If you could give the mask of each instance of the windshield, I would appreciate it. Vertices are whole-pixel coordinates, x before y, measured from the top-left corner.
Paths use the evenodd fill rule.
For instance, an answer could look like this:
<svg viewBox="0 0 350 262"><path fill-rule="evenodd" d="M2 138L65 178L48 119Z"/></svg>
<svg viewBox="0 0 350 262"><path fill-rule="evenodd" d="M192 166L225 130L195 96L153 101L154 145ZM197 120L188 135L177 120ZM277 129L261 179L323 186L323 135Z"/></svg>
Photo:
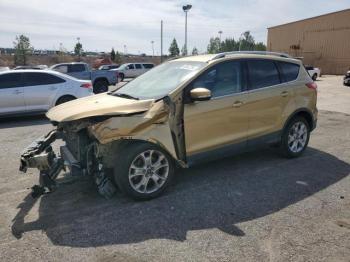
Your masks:
<svg viewBox="0 0 350 262"><path fill-rule="evenodd" d="M207 65L205 62L177 61L170 61L172 62L167 62L160 65L140 76L135 79L114 92L115 95L121 94L131 96L135 98L142 99L156 99L161 98L165 96L175 89L180 84L189 79L193 76L201 69Z"/></svg>

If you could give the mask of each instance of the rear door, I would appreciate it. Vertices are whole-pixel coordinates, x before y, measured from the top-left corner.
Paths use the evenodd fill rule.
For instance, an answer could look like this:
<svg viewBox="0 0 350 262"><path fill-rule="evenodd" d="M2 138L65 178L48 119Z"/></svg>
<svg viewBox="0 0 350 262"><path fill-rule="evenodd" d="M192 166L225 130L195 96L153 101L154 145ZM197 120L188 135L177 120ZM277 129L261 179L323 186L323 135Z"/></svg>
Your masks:
<svg viewBox="0 0 350 262"><path fill-rule="evenodd" d="M249 112L249 117L248 140L252 140L256 138L265 138L266 141L275 138L274 134L278 135L278 131L282 130L286 118L295 107L293 84L286 83L284 77L280 72L280 67L277 61L266 59L250 59L245 61L249 80L248 84L249 94L247 109Z"/></svg>
<svg viewBox="0 0 350 262"><path fill-rule="evenodd" d="M145 71L144 70L143 66L140 64L135 64L135 77L142 75Z"/></svg>
<svg viewBox="0 0 350 262"><path fill-rule="evenodd" d="M23 74L24 84L25 82L24 91L24 98L27 111L45 111L49 109L59 90L65 84L65 80L61 78L51 74L44 72L29 72Z"/></svg>
<svg viewBox="0 0 350 262"><path fill-rule="evenodd" d="M76 78L86 80L90 80L90 72L88 68L83 64L70 64L68 67L68 74Z"/></svg>
<svg viewBox="0 0 350 262"><path fill-rule="evenodd" d="M23 83L21 78L23 73L7 73L0 75L0 115L4 115L14 113L18 113L23 112L27 109L25 107L24 98Z"/></svg>

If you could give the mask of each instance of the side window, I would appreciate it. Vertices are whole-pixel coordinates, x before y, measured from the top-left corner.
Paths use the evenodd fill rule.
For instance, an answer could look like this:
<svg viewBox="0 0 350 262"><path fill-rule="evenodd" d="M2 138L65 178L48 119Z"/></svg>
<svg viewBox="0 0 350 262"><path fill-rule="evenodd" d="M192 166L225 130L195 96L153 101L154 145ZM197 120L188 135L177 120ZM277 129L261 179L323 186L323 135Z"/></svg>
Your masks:
<svg viewBox="0 0 350 262"><path fill-rule="evenodd" d="M226 62L216 65L212 68L211 68L194 81L193 88L202 87L209 89L212 93L212 97L218 97L227 95L242 92L242 80L241 63L238 61L229 61L231 62Z"/></svg>
<svg viewBox="0 0 350 262"><path fill-rule="evenodd" d="M134 64L129 64L128 67L128 69L134 69Z"/></svg>
<svg viewBox="0 0 350 262"><path fill-rule="evenodd" d="M152 64L143 64L144 68L146 69L150 69L154 67L154 65Z"/></svg>
<svg viewBox="0 0 350 262"><path fill-rule="evenodd" d="M248 69L250 81L250 89L257 89L270 86L276 85L281 83L278 71L275 64L273 60L262 60L264 59L258 60L259 59L255 60L247 60Z"/></svg>
<svg viewBox="0 0 350 262"><path fill-rule="evenodd" d="M21 85L21 74L19 73L11 73L7 74L4 74L0 75L0 89L10 88L14 88L22 86Z"/></svg>
<svg viewBox="0 0 350 262"><path fill-rule="evenodd" d="M62 79L53 75L45 73L24 73L24 80L25 86L30 86L45 85L56 84L65 82L66 81Z"/></svg>
<svg viewBox="0 0 350 262"><path fill-rule="evenodd" d="M68 73L68 66L66 65L59 65L61 66L57 66L53 68L53 70L63 73Z"/></svg>
<svg viewBox="0 0 350 262"><path fill-rule="evenodd" d="M82 72L86 71L85 68L86 67L82 64L72 64L71 66L70 64L69 71L70 73L77 72Z"/></svg>
<svg viewBox="0 0 350 262"><path fill-rule="evenodd" d="M135 68L138 69L142 69L142 68L141 64L135 64Z"/></svg>
<svg viewBox="0 0 350 262"><path fill-rule="evenodd" d="M300 66L296 64L292 63L284 62L278 62L279 66L281 70L282 76L282 82L287 82L292 81L297 79L299 72Z"/></svg>

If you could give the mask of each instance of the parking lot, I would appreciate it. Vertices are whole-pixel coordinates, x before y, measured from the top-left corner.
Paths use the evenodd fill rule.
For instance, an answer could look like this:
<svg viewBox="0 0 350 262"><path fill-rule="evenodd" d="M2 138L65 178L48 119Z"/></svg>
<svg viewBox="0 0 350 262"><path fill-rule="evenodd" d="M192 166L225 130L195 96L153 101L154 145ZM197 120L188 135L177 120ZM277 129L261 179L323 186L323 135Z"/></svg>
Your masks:
<svg viewBox="0 0 350 262"><path fill-rule="evenodd" d="M107 200L98 195L92 180L68 181L61 185L56 192L34 200L30 195L30 187L38 182L37 170L31 170L25 175L19 173L18 168L20 151L31 142L51 129L50 123L43 116L21 118L3 119L0 123L0 211L0 252L2 261L219 261L349 261L350 249L350 88L342 86L342 76L324 76L317 81L319 88L319 117L317 129L312 133L309 147L303 156L297 159L286 159L280 156L277 149L271 148L201 165L187 170L178 170L175 182L162 197L146 202L135 202L118 193L111 199Z"/></svg>

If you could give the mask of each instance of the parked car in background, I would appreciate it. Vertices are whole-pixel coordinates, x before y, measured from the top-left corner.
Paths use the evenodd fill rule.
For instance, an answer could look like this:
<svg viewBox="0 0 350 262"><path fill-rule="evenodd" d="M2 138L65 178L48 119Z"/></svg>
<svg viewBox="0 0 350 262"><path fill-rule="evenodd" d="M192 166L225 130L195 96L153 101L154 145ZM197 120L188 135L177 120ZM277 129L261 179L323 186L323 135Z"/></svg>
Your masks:
<svg viewBox="0 0 350 262"><path fill-rule="evenodd" d="M118 68L120 65L118 64L112 64L108 65L103 65L98 68L100 70L109 70Z"/></svg>
<svg viewBox="0 0 350 262"><path fill-rule="evenodd" d="M350 70L348 71L347 72L344 77L343 84L346 86L350 86Z"/></svg>
<svg viewBox="0 0 350 262"><path fill-rule="evenodd" d="M43 169L36 157L40 154L42 162L46 158L59 165L49 166L38 174L46 178L39 193L51 187L57 175L56 170L62 169L65 162L70 169L90 176L95 180L99 193L109 198L115 191L115 185L125 194L135 199L149 199L159 196L171 182L177 167L186 168L205 161L226 157L236 153L248 151L267 144L278 146L286 157L292 158L300 156L307 147L311 132L316 127L317 117L317 85L312 80L299 60L284 57L266 52L259 54L246 54L239 52L187 57L166 62L123 86L115 92L85 98L55 107L46 114L55 127L44 139L37 142L39 146L32 146L22 154L20 170L26 171L28 167L37 167ZM61 156L56 155L53 151L46 150L57 136L67 142L61 149Z"/></svg>
<svg viewBox="0 0 350 262"><path fill-rule="evenodd" d="M125 78L134 78L139 76L146 72L154 67L154 64L150 63L129 63L121 65L119 68L110 70L118 72L118 76L122 82L124 79Z"/></svg>
<svg viewBox="0 0 350 262"><path fill-rule="evenodd" d="M25 66L17 66L14 68L13 69L13 70L17 70L30 69L41 70L48 69L48 66L46 65L37 65L35 66L27 65Z"/></svg>
<svg viewBox="0 0 350 262"><path fill-rule="evenodd" d="M54 71L46 70L34 70L27 69L25 70L11 70L3 72L0 72L0 116L5 116L21 114L40 114L55 106L77 98L88 96L93 94L91 81L87 80L80 80Z"/></svg>
<svg viewBox="0 0 350 262"><path fill-rule="evenodd" d="M49 69L57 71L61 73L69 75L79 79L90 80L93 85L93 89L94 93L100 93L108 91L108 86L113 85L117 83L118 74L114 71L102 70L91 70L88 64L80 62L75 63L63 63L54 65Z"/></svg>
<svg viewBox="0 0 350 262"><path fill-rule="evenodd" d="M313 80L316 81L317 78L320 77L321 73L321 70L319 68L308 65L305 65L305 69L306 69Z"/></svg>

